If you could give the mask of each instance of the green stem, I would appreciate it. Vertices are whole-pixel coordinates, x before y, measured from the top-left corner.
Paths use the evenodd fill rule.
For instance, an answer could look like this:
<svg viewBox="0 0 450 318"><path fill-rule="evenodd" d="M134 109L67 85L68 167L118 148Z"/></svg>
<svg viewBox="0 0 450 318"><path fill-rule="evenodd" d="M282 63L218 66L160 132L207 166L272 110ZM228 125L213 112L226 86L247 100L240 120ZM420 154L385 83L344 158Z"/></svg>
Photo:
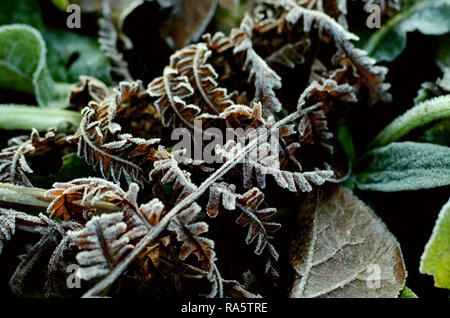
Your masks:
<svg viewBox="0 0 450 318"><path fill-rule="evenodd" d="M31 130L33 127L39 131L45 131L51 127L56 127L59 132L75 132L78 127L82 116L79 112L67 110L58 109L40 108L26 105L4 104L0 106L0 129L13 130Z"/></svg>
<svg viewBox="0 0 450 318"><path fill-rule="evenodd" d="M10 184L8 183L0 183L0 206L17 209L26 208L30 208L40 210L46 210L51 202L59 196L55 195L45 195L47 190L43 189ZM100 200L93 204L89 201L88 201L86 206L94 208L98 214L115 212L121 210L121 208L109 202ZM80 204L81 200L77 200L73 203Z"/></svg>
<svg viewBox="0 0 450 318"><path fill-rule="evenodd" d="M399 139L407 134L414 129L429 123L433 121L450 117L450 94L434 98L419 104L410 109L387 126L376 136L373 142L375 147L381 147Z"/></svg>

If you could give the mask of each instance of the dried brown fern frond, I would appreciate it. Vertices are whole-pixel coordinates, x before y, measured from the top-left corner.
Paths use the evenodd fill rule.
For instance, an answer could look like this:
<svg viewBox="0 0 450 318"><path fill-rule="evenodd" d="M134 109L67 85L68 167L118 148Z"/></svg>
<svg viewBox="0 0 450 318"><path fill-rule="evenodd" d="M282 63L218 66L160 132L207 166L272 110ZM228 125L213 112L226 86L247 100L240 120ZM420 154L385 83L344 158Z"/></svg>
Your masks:
<svg viewBox="0 0 450 318"><path fill-rule="evenodd" d="M391 85L384 83L385 76L387 72L387 68L379 66L375 66L375 60L367 56L367 52L354 47L350 40L359 40L357 36L349 32L328 15L318 11L308 9L298 5L295 1L289 0L284 0L279 3L288 11L283 17L286 29L302 23L302 32L309 32L313 29L317 29L320 35L326 32L332 36L338 52L332 57L332 64L338 66L353 67L357 69L359 76L359 83L368 90L370 103L374 104L379 101L388 102L391 100L391 96L387 91Z"/></svg>
<svg viewBox="0 0 450 318"><path fill-rule="evenodd" d="M141 168L141 164L150 156L154 150L154 145L160 141L157 139L146 140L141 138L135 138L128 134L119 134L118 131L111 132L111 125L106 129L101 130L101 122L99 119L99 112L89 106L82 111L84 116L80 124L80 136L78 140L78 156L85 158L86 162L94 168L98 168L103 176L107 179L111 179L117 182L123 176L130 183L134 181L140 183L146 181L145 171ZM121 129L118 124L113 126L113 129Z"/></svg>
<svg viewBox="0 0 450 318"><path fill-rule="evenodd" d="M170 61L170 66L178 71L178 75L186 76L189 80L191 86L194 90L193 99L194 97L194 104L201 108L202 113L208 113L217 114L222 112L233 104L228 95L226 89L218 87L216 80L218 76L212 65L207 63L209 57L211 52L204 43L199 43L188 46L178 51L171 56Z"/></svg>
<svg viewBox="0 0 450 318"><path fill-rule="evenodd" d="M47 191L46 196L57 196L48 207L48 211L53 216L58 213L61 203L61 198L65 197L65 201L85 207L91 207L99 201L115 203L108 207L116 210L121 209L119 212L107 213L92 217L83 228L68 233L75 246L88 250L78 253L77 259L82 267L77 274L80 278L88 280L107 274L109 269L118 263L125 255L133 249L133 244L148 232L154 226L158 223L160 214L165 206L156 199L139 207L137 200L138 187L133 182L126 193L119 185L97 178L77 179L67 183L56 183L53 189Z"/></svg>
<svg viewBox="0 0 450 318"><path fill-rule="evenodd" d="M78 155L84 159L95 168L99 168L105 178L118 181L123 175L128 182L134 181L140 183L147 179L140 165L151 156L154 150L154 144L159 143L159 138L151 139L135 138L129 134L121 133L121 126L117 121L129 118L130 114L148 106L147 94L143 89L140 81L130 83L124 82L116 89L99 103L93 101L82 110L83 117L78 131L70 140L78 142Z"/></svg>
<svg viewBox="0 0 450 318"><path fill-rule="evenodd" d="M112 20L111 9L108 1L102 1L102 17L98 20L99 28L98 40L101 49L110 60L112 65L111 66L111 72L127 82L132 80L128 67L128 63L123 59L123 54L119 52L117 47L118 39L118 34L115 26Z"/></svg>
<svg viewBox="0 0 450 318"><path fill-rule="evenodd" d="M305 58L306 51L310 48L311 42L309 38L305 38L293 43L289 43L285 44L265 58L265 61L270 65L281 65L293 69L297 65L305 63L306 59Z"/></svg>
<svg viewBox="0 0 450 318"><path fill-rule="evenodd" d="M325 1L321 0L303 0L298 2L298 4L306 8L315 10L320 11L325 13L334 19L340 24L347 29L348 25L346 18L347 12L347 0L329 0Z"/></svg>
<svg viewBox="0 0 450 318"><path fill-rule="evenodd" d="M320 141L321 145L330 153L332 153L333 149L322 141L332 139L333 135L328 129L328 126L325 113L323 110L317 110L302 118L299 124L298 129L300 137L299 140L299 145L303 145L314 144L316 140Z"/></svg>
<svg viewBox="0 0 450 318"><path fill-rule="evenodd" d="M214 241L200 236L208 231L208 225L204 222L195 222L195 219L202 209L195 203L194 203L171 220L168 226L168 230L175 233L178 241L182 242L179 258L184 261L190 254L194 253L206 269L210 269L215 259L214 246Z"/></svg>
<svg viewBox="0 0 450 318"><path fill-rule="evenodd" d="M121 208L121 211L93 216L84 226L73 231L69 231L68 235L75 246L81 249L76 258L81 267L76 273L79 278L86 280L106 275L115 267L131 252L142 237L158 225L164 206L158 199L154 199L147 203L139 206L137 202L138 185L131 184L127 193L117 185L99 178L87 178L74 180L67 183L59 183L54 185L54 189L48 191L47 195L58 196L49 206L49 212L53 212L58 205L60 197L68 194L77 193L82 194L78 204L89 207L101 200L114 202L115 206ZM210 272L209 278L213 281L221 279L214 264L215 259L212 241L198 236L208 230L204 222L192 223L201 208L195 204L183 211L171 221L167 229L176 233L177 238L182 244L180 255L180 259L184 260L192 253L198 254L199 259Z"/></svg>
<svg viewBox="0 0 450 318"><path fill-rule="evenodd" d="M120 212L105 214L98 216L94 216L86 225L83 229L76 231L72 231L68 232L69 237L73 240L74 245L87 251L78 252L77 261L81 266L77 271L77 276L82 279L89 280L95 277L103 276L109 273L111 269L119 263L134 246L129 244L130 240L127 230L127 224L123 221L124 215Z"/></svg>
<svg viewBox="0 0 450 318"><path fill-rule="evenodd" d="M276 261L278 258L278 254L273 246L268 242L271 238L269 234L277 231L282 226L278 223L262 221L277 212L275 208L257 209L264 200L264 194L257 188L253 188L242 194L235 193L236 187L237 186L223 182L220 183L215 183L211 186L207 209L208 216L216 217L220 203L228 210L235 210L237 206L242 212L236 221L237 224L244 226L250 225L246 240L246 244L251 244L257 236L258 238L255 250L255 254L260 255L264 250L267 245L271 255Z"/></svg>
<svg viewBox="0 0 450 318"><path fill-rule="evenodd" d="M265 118L281 110L281 104L276 95L275 90L281 88L281 78L254 49L252 41L254 22L251 16L246 15L241 23L240 27L232 30L230 36L226 37L224 34L219 32L212 36L208 34L204 36L208 48L218 54L222 54L231 48L233 55L239 56L239 64L243 71L248 73L248 83L253 84L254 93L253 102L262 102Z"/></svg>
<svg viewBox="0 0 450 318"><path fill-rule="evenodd" d="M299 137L299 146L310 144L319 143L331 154L334 150L327 144L323 142L330 139L333 137L333 133L329 131L327 120L327 112L331 110L336 102L355 103L357 102L357 98L355 94L355 88L346 83L344 84L338 84L334 79L326 79L320 78L321 83L314 80L301 95L298 106L303 107L307 103L319 103L323 107L311 112L300 120L298 127Z"/></svg>
<svg viewBox="0 0 450 318"><path fill-rule="evenodd" d="M220 197L222 199L222 203L227 210L235 210L237 206L242 212L242 216L237 220L243 220L245 215L253 217L251 220L256 223L261 233L253 233L257 230L252 225L251 229L253 234L249 235L246 241L248 244L252 243L257 234L259 235L258 244L255 252L257 255L261 254L268 242L264 241L270 238L265 231L272 231L276 227L278 230L279 224L265 223L260 220L269 216L256 210L264 197L257 188L252 189L240 196L234 192L236 186L223 183L213 183L209 189L209 199L206 210L210 217L216 217L218 210ZM164 173L160 180L161 184L174 184L174 190L181 189L181 193L178 197L177 202L200 190L190 179L190 173L180 168L179 164L174 155L165 152L165 157L159 161L155 161L155 167L151 174L152 175ZM237 223L245 226L251 221ZM271 216L277 209L270 209ZM255 202L255 197L259 197L257 205ZM277 252L271 247L273 255ZM261 217L259 220L257 215ZM190 161L184 163L190 163Z"/></svg>
<svg viewBox="0 0 450 318"><path fill-rule="evenodd" d="M71 104L78 106L82 109L91 101L99 103L106 99L112 92L103 82L93 77L87 76L80 76L78 82L72 86L70 100Z"/></svg>
<svg viewBox="0 0 450 318"><path fill-rule="evenodd" d="M189 128L193 128L193 121L195 116L200 113L201 109L197 106L193 105L187 105L184 100L195 92L190 84L188 77L179 75L177 70L167 66L164 69L163 76L154 79L148 86L148 92L150 96L158 98L154 103L159 115L163 117L163 124L166 126L179 127L180 125Z"/></svg>
<svg viewBox="0 0 450 318"><path fill-rule="evenodd" d="M53 218L65 211L72 206L78 206L74 211L86 209L91 212L96 212L97 207L101 212L107 211L114 212L122 209L127 225L133 232L132 238L134 239L144 235L147 231L158 223L160 215L164 208L162 204L159 200L155 199L145 204L139 206L137 199L139 188L134 182L130 184L128 191L124 191L119 184L115 184L100 178L83 178L64 183L55 183L52 188L44 194L49 197L54 197L53 201L48 205L47 211Z"/></svg>
<svg viewBox="0 0 450 318"><path fill-rule="evenodd" d="M193 160L184 156L184 151L177 151L170 153L162 147L159 147L156 155L157 159L154 163L154 167L148 176L152 180L154 176L159 174L160 176L159 182L164 185L167 184L173 184L173 190L181 190L181 192L178 196L177 203L197 190L197 186L191 181L191 173L180 168L181 163L186 165L193 164L197 165L201 162L196 162Z"/></svg>
<svg viewBox="0 0 450 318"><path fill-rule="evenodd" d="M27 161L31 157L43 155L48 152L53 151L57 148L66 144L66 134L57 134L55 128L50 128L44 136L45 137L40 137L38 131L33 129L30 136L20 136L13 138L8 141L8 147L1 150L0 155L0 182L23 185L33 187L26 174L34 173Z"/></svg>
<svg viewBox="0 0 450 318"><path fill-rule="evenodd" d="M51 263L55 264L61 261L63 249L61 249L61 239L67 243L64 238L68 230L75 229L81 226L77 223L71 222L56 223L41 214L39 217L29 215L23 212L19 212L11 209L6 209L0 208L0 254L6 241L10 240L17 230L39 234L41 237L38 242L33 245L26 245L26 254L19 256L20 262L13 274L10 280L10 289L17 295L22 295L23 290L24 280L41 256L45 252L51 247L56 246L55 252L52 254Z"/></svg>
<svg viewBox="0 0 450 318"><path fill-rule="evenodd" d="M261 102L264 107L263 111L266 115L266 117L274 112L277 112L281 110L281 104L275 93L275 89L281 88L282 82L278 74L269 67L264 59L259 56L254 49L251 39L254 26L252 18L248 15L246 15L243 20L239 29L232 30L230 37L234 47L233 50L233 54L245 53L245 58L243 66L243 70L249 72L249 76L248 81L253 83L255 87L255 92L253 101L257 102Z"/></svg>
<svg viewBox="0 0 450 318"><path fill-rule="evenodd" d="M321 185L333 176L333 170L321 170L302 172L289 171L281 169L279 157L274 156L270 143L266 142L260 144L257 151L252 152L242 163L243 177L243 185L247 188L252 188L253 170L256 172L256 179L259 187L265 188L266 184L266 175L271 175L279 186L293 192L301 191L304 192L310 192L312 188L311 184ZM218 149L218 153L222 155L225 160L231 160L235 154L240 152L241 145L233 141L229 141L222 149Z"/></svg>

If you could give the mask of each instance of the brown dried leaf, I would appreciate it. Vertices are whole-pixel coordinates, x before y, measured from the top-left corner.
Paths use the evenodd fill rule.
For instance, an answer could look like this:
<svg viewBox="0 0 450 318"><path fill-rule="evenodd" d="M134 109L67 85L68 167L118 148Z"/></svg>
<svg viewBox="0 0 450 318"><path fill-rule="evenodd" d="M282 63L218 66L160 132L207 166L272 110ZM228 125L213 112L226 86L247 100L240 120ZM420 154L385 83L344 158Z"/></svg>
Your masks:
<svg viewBox="0 0 450 318"><path fill-rule="evenodd" d="M397 297L405 282L406 272L400 247L395 238L381 221L369 208L346 188L340 186L328 189L325 196L306 201L300 209L299 220L300 229L293 241L290 254L290 262L296 272L296 277L289 297Z"/></svg>
<svg viewBox="0 0 450 318"><path fill-rule="evenodd" d="M206 28L214 15L218 2L217 0L158 0L162 6L173 6L171 18L162 25L160 31L162 36L165 38L169 37L173 42L174 46L178 49L182 48L190 42L198 40L198 39Z"/></svg>
<svg viewBox="0 0 450 318"><path fill-rule="evenodd" d="M56 199L51 203L51 208L48 210L51 210L50 218L55 218L61 215L64 220L69 220L74 218L78 214L82 215L84 211L88 211L89 209L75 203L75 201L81 200L82 194L78 192L74 192L72 193L62 194Z"/></svg>
<svg viewBox="0 0 450 318"><path fill-rule="evenodd" d="M71 91L70 103L81 107L85 107L90 101L94 101L98 103L107 98L111 94L111 90L102 82L95 78L87 76L80 76L79 82L75 84Z"/></svg>

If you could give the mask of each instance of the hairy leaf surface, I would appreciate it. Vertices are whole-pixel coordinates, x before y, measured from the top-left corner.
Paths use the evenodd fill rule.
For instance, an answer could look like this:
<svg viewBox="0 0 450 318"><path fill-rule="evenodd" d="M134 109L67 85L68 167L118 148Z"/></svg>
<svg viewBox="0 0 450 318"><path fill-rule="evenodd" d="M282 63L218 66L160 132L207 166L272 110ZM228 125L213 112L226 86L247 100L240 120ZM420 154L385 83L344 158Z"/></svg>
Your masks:
<svg viewBox="0 0 450 318"><path fill-rule="evenodd" d="M311 199L300 207L299 222L301 232L292 243L290 255L290 262L297 274L290 293L290 297L336 297L340 298L353 297L397 297L405 282L406 272L399 244L378 217L362 202L347 189L339 186L318 198Z"/></svg>

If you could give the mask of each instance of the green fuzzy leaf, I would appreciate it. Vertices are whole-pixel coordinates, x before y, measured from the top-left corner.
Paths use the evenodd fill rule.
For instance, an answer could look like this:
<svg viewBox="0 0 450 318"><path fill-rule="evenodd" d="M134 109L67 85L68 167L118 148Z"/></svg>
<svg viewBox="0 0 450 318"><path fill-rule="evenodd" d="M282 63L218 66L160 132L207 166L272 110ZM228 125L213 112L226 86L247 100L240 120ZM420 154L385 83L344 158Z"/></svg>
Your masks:
<svg viewBox="0 0 450 318"><path fill-rule="evenodd" d="M401 292L400 293L399 298L418 298L417 296L412 290L405 286Z"/></svg>
<svg viewBox="0 0 450 318"><path fill-rule="evenodd" d="M71 83L78 82L80 75L85 75L92 76L102 81L108 85L113 83L110 74L110 63L106 56L100 50L98 43L96 39L80 35L75 33L59 30L49 30L44 33L44 37L48 45L48 52L47 56L52 76L59 81Z"/></svg>
<svg viewBox="0 0 450 318"><path fill-rule="evenodd" d="M411 190L425 189L448 185L450 184L450 147L440 146L427 143L405 142L395 142L387 146L370 151L362 158L355 168L355 176L356 186L363 190L368 190L388 192Z"/></svg>
<svg viewBox="0 0 450 318"><path fill-rule="evenodd" d="M382 146L397 140L416 128L424 125L436 120L438 120L450 117L450 95L446 95L428 100L415 106L396 119L381 131L374 140L375 146Z"/></svg>
<svg viewBox="0 0 450 318"><path fill-rule="evenodd" d="M0 129L11 130L30 130L34 128L41 132L45 132L49 128L53 127L57 128L58 132L75 132L78 127L82 117L80 112L58 109L48 109L25 105L0 105Z"/></svg>
<svg viewBox="0 0 450 318"><path fill-rule="evenodd" d="M41 9L38 1L22 0L17 0L13 1L0 1L0 25L17 23L30 25L40 31L45 41L47 48L47 60L48 70L55 81L71 83L78 81L80 75L85 75L95 77L107 84L112 84L110 73L111 66L109 60L101 50L96 38L78 34L68 29L60 30L53 29L46 26L42 17Z"/></svg>
<svg viewBox="0 0 450 318"><path fill-rule="evenodd" d="M48 71L46 63L46 47L41 35L36 29L25 25L14 24L0 27L0 86L6 88L35 94L38 103L40 107L59 108L66 107L68 104L70 89L70 85L66 84L55 83Z"/></svg>
<svg viewBox="0 0 450 318"><path fill-rule="evenodd" d="M371 37L365 46L366 51L378 61L393 61L403 51L406 46L408 32L416 31L429 35L439 35L444 34L450 31L450 0L410 0L404 2L401 10L393 17L381 28L375 33Z"/></svg>
<svg viewBox="0 0 450 318"><path fill-rule="evenodd" d="M430 239L426 245L424 252L422 255L419 269L421 273L433 275L435 280L435 286L438 287L450 289L450 199L443 207L440 212Z"/></svg>

